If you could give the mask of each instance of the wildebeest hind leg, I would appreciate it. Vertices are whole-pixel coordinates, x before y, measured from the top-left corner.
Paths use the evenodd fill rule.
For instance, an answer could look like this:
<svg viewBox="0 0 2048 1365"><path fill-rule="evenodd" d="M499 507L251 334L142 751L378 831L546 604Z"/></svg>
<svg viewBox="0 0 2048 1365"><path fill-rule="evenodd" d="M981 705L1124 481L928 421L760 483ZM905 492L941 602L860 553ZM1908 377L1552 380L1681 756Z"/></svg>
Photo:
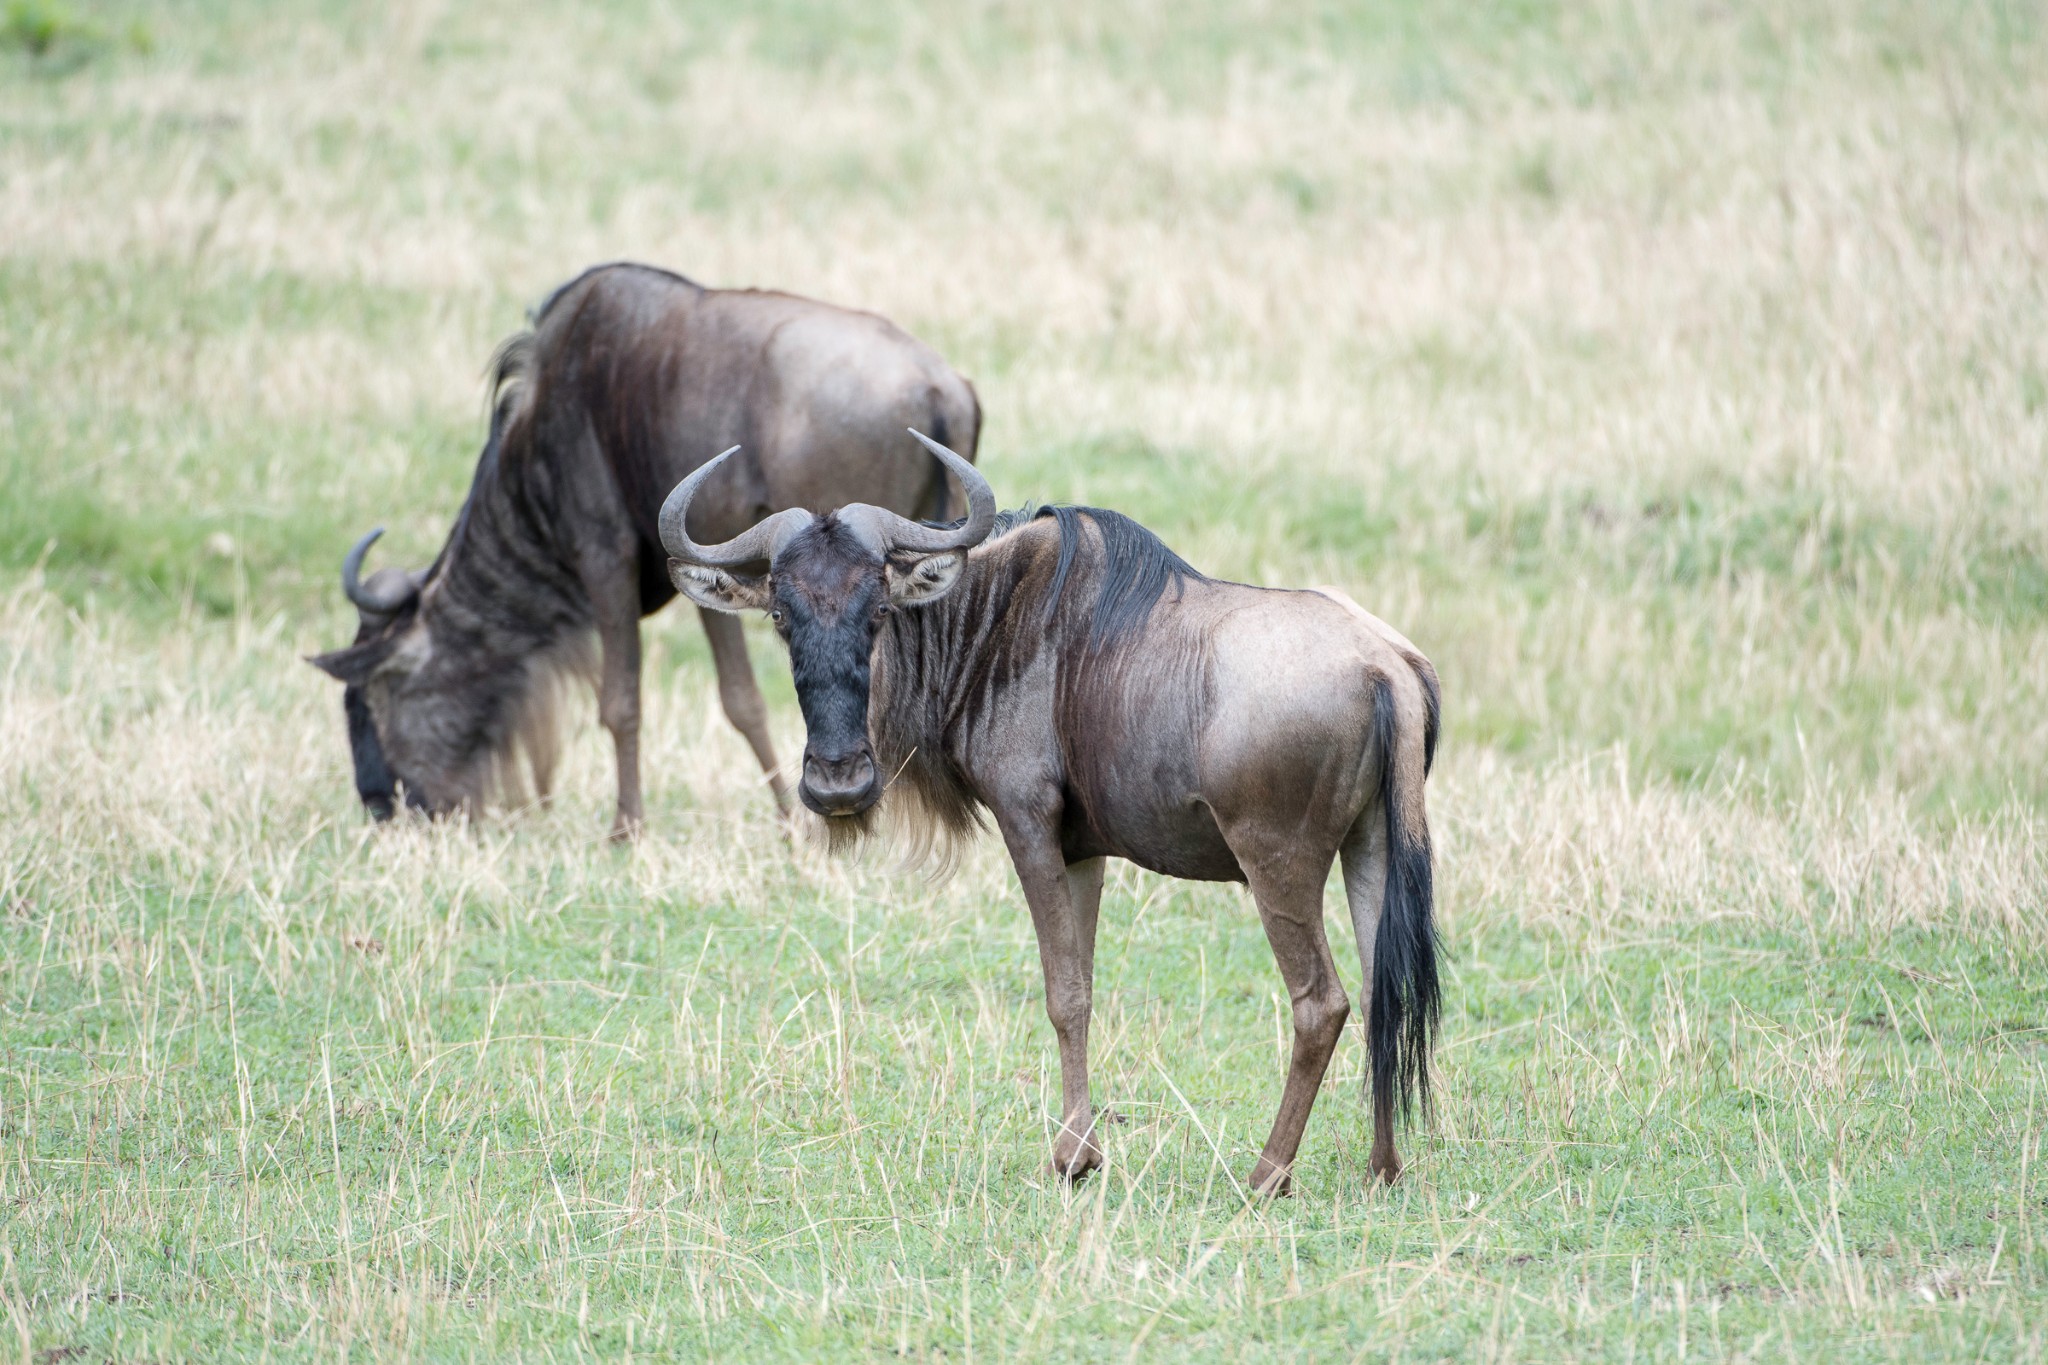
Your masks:
<svg viewBox="0 0 2048 1365"><path fill-rule="evenodd" d="M1292 1003L1293 1045L1279 1112L1250 1179L1254 1190L1275 1195L1290 1194L1292 1168L1316 1096L1349 1012L1349 999L1336 970L1322 923L1322 886L1328 863L1311 876L1298 865L1250 875L1250 887Z"/></svg>
<svg viewBox="0 0 2048 1365"><path fill-rule="evenodd" d="M730 723L747 739L772 788L779 811L786 817L791 809L789 784L783 775L769 735L765 703L752 670L739 618L733 615L699 608L699 614L712 649L722 707Z"/></svg>
<svg viewBox="0 0 2048 1365"><path fill-rule="evenodd" d="M1375 801L1355 822L1342 849L1343 876L1362 969L1361 1018L1369 1021L1372 1017L1375 947L1384 902L1387 871L1387 825L1382 807ZM1373 1141L1369 1166L1384 1182L1393 1183L1403 1168L1394 1140L1394 1117L1391 1104L1376 1100L1373 1105ZM1369 1059L1367 1093L1373 1093Z"/></svg>
<svg viewBox="0 0 2048 1365"><path fill-rule="evenodd" d="M1092 970L1100 902L1105 878L1107 858L1096 858L1070 864L1066 866L1070 896L1074 910L1084 968L1092 991Z"/></svg>

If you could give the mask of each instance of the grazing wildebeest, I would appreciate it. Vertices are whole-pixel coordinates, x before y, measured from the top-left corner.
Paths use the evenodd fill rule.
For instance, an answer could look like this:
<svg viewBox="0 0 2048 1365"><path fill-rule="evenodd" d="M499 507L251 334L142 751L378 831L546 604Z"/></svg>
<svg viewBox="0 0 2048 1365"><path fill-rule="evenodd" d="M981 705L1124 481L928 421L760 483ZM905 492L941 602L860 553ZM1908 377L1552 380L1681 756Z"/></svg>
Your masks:
<svg viewBox="0 0 2048 1365"><path fill-rule="evenodd" d="M638 766L640 619L673 597L654 518L664 492L721 445L743 441L749 458L727 462L699 499L691 524L712 540L735 535L773 511L870 502L915 515L943 516L948 492L943 473L901 434L905 422L930 422L974 450L981 416L972 386L927 347L880 317L775 292L711 290L653 267L617 264L594 268L554 292L533 315L533 329L500 347L489 433L466 503L430 569L359 576L374 530L345 557L341 585L361 615L354 644L311 660L341 681L359 794L378 819L390 816L401 784L408 804L435 813L477 805L495 790L523 790L522 753L537 795L546 796L556 755L556 710L568 683L598 674L600 718L616 742L617 838L636 830L643 812ZM725 714L750 743L784 811L789 804L738 622L723 612L703 612Z"/></svg>
<svg viewBox="0 0 2048 1365"><path fill-rule="evenodd" d="M702 544L686 528L698 490L716 480L726 454L683 481L663 505L660 528L676 587L704 608L765 611L788 647L808 735L798 793L838 844L865 833L878 801L947 836L970 834L987 808L1005 840L1032 914L1062 1071L1062 1120L1053 1167L1073 1179L1100 1165L1086 1074L1094 947L1105 858L1121 857L1167 876L1248 883L1293 1004L1294 1044L1279 1112L1251 1178L1255 1188L1285 1193L1305 1123L1350 1009L1322 927L1324 879L1339 854L1363 969L1375 1124L1370 1167L1388 1182L1402 1169L1392 1136L1395 1111L1428 1094L1427 1058L1438 1015L1431 858L1423 792L1436 741L1440 697L1433 667L1403 636L1334 590L1280 591L1206 579L1135 522L1113 512L1068 506L998 517L989 486L963 458L920 436L967 489L970 514L953 529L919 525L877 506L781 512L725 543Z"/></svg>

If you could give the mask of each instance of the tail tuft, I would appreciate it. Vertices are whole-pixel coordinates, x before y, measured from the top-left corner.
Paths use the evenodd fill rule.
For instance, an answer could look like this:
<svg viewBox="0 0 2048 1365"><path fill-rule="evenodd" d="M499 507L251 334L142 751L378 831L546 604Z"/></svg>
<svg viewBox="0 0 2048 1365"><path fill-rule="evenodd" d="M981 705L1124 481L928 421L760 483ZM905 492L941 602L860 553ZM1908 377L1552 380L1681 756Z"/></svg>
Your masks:
<svg viewBox="0 0 2048 1365"><path fill-rule="evenodd" d="M1430 1104L1428 1059L1440 1021L1441 1003L1433 909L1433 865L1421 785L1434 752L1416 753L1407 747L1422 737L1426 752L1434 749L1437 696L1433 674L1424 679L1426 736L1403 736L1393 687L1385 676L1375 680L1375 729L1381 765L1381 804L1388 831L1387 870L1383 903L1374 945L1374 982L1368 1027L1375 1112L1410 1116L1418 1094L1426 1116Z"/></svg>

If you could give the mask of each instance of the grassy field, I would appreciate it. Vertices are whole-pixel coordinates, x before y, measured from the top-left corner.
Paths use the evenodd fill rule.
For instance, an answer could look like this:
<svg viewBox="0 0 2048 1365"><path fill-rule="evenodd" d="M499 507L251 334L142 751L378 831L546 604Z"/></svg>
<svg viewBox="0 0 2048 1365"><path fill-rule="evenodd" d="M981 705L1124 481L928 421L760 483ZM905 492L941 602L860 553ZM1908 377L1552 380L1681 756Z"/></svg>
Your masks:
<svg viewBox="0 0 2048 1365"><path fill-rule="evenodd" d="M25 1359L669 1359L2048 1360L2048 33L2038 3L1312 3L575 5L7 2L0 17L0 1352ZM1206 571L1265 583L1337 582L1416 639L1443 672L1448 728L1431 796L1449 977L1436 1116L1405 1140L1410 1173L1391 1191L1369 1186L1362 1045L1348 1038L1308 1133L1295 1199L1267 1204L1240 1189L1280 1092L1288 1011L1255 915L1239 891L1116 871L1106 898L1095 1049L1111 1167L1071 1193L1044 1175L1058 1084L1026 909L992 839L946 885L784 846L750 756L719 717L703 640L680 612L649 622L649 838L609 849L610 746L585 719L558 804L454 827L367 829L349 786L336 687L299 660L354 630L334 573L359 530L390 524L381 552L424 563L452 520L481 439L485 359L549 286L618 256L879 309L931 341L977 381L988 415L982 462L1004 501L1086 499L1138 515ZM754 642L787 754L801 737L787 675L765 633Z"/></svg>

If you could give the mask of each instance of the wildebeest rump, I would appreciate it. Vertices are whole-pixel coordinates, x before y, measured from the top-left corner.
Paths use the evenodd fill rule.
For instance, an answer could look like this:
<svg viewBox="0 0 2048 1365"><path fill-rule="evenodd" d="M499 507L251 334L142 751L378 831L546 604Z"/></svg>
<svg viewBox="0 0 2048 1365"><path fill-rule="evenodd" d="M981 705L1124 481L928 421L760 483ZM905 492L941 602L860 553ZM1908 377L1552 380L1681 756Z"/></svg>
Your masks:
<svg viewBox="0 0 2048 1365"><path fill-rule="evenodd" d="M460 516L432 567L415 575L388 568L362 580L361 564L375 531L349 552L341 577L361 616L356 642L312 661L342 681L359 795L380 819L390 814L401 790L409 804L434 812L475 805L504 786L547 794L556 757L556 707L570 684L598 673L600 718L616 741L619 836L643 819L638 764L640 620L673 597L655 518L664 494L710 452L737 442L747 449L704 486L691 525L710 539L730 537L774 511L872 502L910 515L943 516L948 497L944 471L901 435L906 423L929 423L974 450L981 416L972 387L927 347L880 317L780 293L712 290L653 267L618 264L594 268L554 292L498 355L490 432ZM725 714L749 741L784 810L789 802L737 621L704 611Z"/></svg>
<svg viewBox="0 0 2048 1365"><path fill-rule="evenodd" d="M1322 892L1333 859L1340 857L1362 964L1374 1105L1373 1171L1390 1181L1400 1172L1392 1122L1419 1089L1427 1102L1427 1058L1438 1013L1431 856L1423 793L1440 713L1436 673L1409 641L1335 590L1277 591L1206 579L1129 518L1090 507L998 516L988 484L962 459L927 441L963 482L971 512L951 531L911 524L883 508L848 506L823 516L785 511L723 545L700 544L689 530L696 490L719 477L715 462L678 486L663 508L661 527L676 585L702 607L766 610L789 649L808 736L798 794L840 842L889 808L946 836L971 833L986 807L1005 840L1031 910L1061 1062L1063 1113L1053 1164L1071 1178L1100 1165L1086 1074L1094 943L1105 858L1121 857L1168 876L1248 883L1293 1003L1294 1045L1279 1112L1251 1178L1257 1189L1285 1191L1307 1117L1350 1008L1322 927Z"/></svg>

